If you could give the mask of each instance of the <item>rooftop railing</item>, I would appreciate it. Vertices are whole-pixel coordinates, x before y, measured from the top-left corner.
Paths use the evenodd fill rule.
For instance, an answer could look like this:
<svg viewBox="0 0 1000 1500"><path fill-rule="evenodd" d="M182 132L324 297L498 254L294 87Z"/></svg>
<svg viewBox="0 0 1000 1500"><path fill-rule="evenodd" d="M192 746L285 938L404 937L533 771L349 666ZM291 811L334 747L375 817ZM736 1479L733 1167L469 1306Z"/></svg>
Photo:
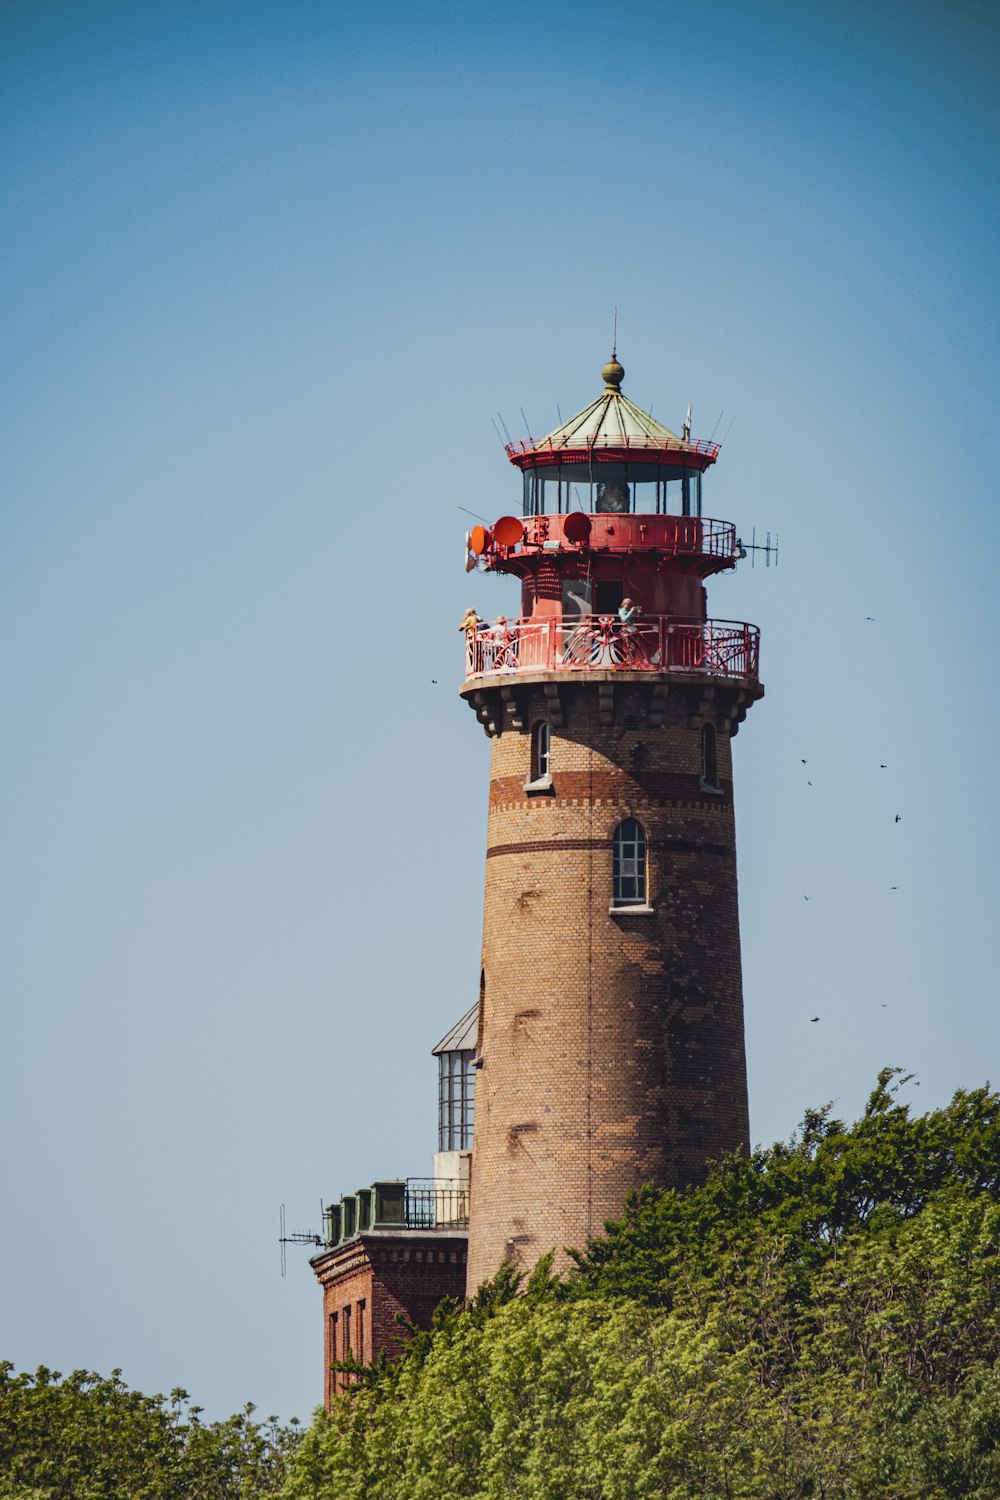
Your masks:
<svg viewBox="0 0 1000 1500"><path fill-rule="evenodd" d="M489 676L546 671L577 673L608 670L692 673L757 680L759 673L759 628L742 622L710 620L696 621L653 615L625 625L615 616L581 615L498 621L467 634L466 680Z"/></svg>
<svg viewBox="0 0 1000 1500"><path fill-rule="evenodd" d="M367 1232L461 1228L468 1225L468 1182L457 1179L433 1178L411 1178L379 1182L342 1197L339 1202L324 1207L325 1242L328 1247L351 1240Z"/></svg>
<svg viewBox="0 0 1000 1500"><path fill-rule="evenodd" d="M469 1183L451 1179L410 1179L406 1181L406 1226L412 1228L467 1227L469 1208Z"/></svg>

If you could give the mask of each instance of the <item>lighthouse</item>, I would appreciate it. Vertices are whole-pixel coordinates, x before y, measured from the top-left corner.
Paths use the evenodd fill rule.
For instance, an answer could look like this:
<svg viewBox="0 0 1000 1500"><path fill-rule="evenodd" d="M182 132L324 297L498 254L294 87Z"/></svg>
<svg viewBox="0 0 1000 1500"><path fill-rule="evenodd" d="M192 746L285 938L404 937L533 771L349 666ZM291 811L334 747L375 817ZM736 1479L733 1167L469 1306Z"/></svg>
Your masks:
<svg viewBox="0 0 1000 1500"><path fill-rule="evenodd" d="M703 515L703 490L719 446L668 430L624 396L624 370L613 353L596 400L548 436L507 446L522 479L520 505L469 534L467 564L520 581L520 615L486 622L467 612L464 695L491 743L482 960L457 1022L431 1050L438 1067L438 1148L431 1178L386 1178L342 1196L324 1210L324 1234L281 1236L316 1246L310 1265L323 1289L325 1394L328 1403L358 1378L354 1366L395 1356L408 1325L428 1329L441 1298L470 1296L507 1261L527 1271L550 1249L558 1267L622 1211L628 1193L646 1184L679 1188L703 1180L708 1161L749 1146L731 744L748 709L761 695L758 628L709 616L705 583L745 555L731 523Z"/></svg>
<svg viewBox="0 0 1000 1500"><path fill-rule="evenodd" d="M623 392L624 369L614 354L602 371L603 389L591 404L546 437L508 445L507 455L522 477L520 505L469 535L470 565L517 578L521 588L520 616L491 623L467 617L464 695L491 745L482 957L474 1061L475 1118L468 1231L468 1294L509 1259L526 1270L551 1249L560 1264L622 1210L628 1192L648 1183L676 1188L700 1181L708 1160L749 1147L731 743L750 705L762 696L757 627L709 617L706 580L736 565L740 549L733 524L703 515L703 497L719 445L675 434L632 403Z"/></svg>

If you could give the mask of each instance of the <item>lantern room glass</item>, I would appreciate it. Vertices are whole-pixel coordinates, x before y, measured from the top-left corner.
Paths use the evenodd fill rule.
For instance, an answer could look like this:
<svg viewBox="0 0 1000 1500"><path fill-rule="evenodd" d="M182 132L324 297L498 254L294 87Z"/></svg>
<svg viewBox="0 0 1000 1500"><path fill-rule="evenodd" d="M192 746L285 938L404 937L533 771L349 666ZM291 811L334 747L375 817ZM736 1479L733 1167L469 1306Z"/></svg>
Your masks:
<svg viewBox="0 0 1000 1500"><path fill-rule="evenodd" d="M606 462L595 459L592 463L580 462L546 465L524 470L523 476L523 508L525 516L568 513L574 510L592 514L670 514L699 517L702 512L702 475L700 470L670 464Z"/></svg>

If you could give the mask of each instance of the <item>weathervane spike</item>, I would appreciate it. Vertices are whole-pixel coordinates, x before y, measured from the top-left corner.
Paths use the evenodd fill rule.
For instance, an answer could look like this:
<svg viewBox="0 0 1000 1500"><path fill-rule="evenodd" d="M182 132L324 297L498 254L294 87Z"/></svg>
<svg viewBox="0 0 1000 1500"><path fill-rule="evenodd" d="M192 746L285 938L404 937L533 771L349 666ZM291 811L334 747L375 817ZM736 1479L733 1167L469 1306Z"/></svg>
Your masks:
<svg viewBox="0 0 1000 1500"><path fill-rule="evenodd" d="M617 355L617 307L614 308L613 325L613 344L612 359L616 359Z"/></svg>

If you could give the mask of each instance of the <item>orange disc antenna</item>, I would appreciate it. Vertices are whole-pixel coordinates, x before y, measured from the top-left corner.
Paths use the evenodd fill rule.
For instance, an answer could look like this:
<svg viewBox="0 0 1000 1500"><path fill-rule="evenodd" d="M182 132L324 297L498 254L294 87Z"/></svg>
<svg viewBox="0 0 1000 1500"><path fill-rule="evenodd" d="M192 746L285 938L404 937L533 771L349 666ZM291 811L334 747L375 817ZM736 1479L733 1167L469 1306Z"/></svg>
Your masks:
<svg viewBox="0 0 1000 1500"><path fill-rule="evenodd" d="M483 525L476 525L471 530L469 537L469 550L478 556L483 555L487 549L489 538L489 533Z"/></svg>
<svg viewBox="0 0 1000 1500"><path fill-rule="evenodd" d="M579 544L585 543L590 538L592 524L589 516L583 512L575 511L567 514L563 521L563 532L568 541Z"/></svg>
<svg viewBox="0 0 1000 1500"><path fill-rule="evenodd" d="M524 538L524 528L522 522L513 516L503 516L494 523L493 530L493 536L498 544L505 547L514 547Z"/></svg>

